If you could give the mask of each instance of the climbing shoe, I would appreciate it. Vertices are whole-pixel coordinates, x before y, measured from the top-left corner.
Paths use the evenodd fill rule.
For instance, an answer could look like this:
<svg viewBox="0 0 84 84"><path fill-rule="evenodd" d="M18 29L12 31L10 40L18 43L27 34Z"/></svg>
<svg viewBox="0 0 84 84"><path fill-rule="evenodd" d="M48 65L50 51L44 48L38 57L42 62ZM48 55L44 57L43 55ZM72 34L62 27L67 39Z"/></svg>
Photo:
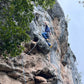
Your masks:
<svg viewBox="0 0 84 84"><path fill-rule="evenodd" d="M49 47L52 48L52 45Z"/></svg>

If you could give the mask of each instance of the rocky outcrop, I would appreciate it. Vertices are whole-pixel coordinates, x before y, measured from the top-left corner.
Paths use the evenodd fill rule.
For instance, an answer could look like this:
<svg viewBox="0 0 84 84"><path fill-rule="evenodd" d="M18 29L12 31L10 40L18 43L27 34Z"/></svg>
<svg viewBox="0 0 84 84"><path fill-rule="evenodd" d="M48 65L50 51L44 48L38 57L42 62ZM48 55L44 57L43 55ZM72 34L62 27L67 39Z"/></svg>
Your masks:
<svg viewBox="0 0 84 84"><path fill-rule="evenodd" d="M56 4L52 7L54 8L48 10L48 12L52 19L55 19L56 16L58 19L65 17L64 14L64 13L61 7L60 6L60 5L57 0L56 0Z"/></svg>
<svg viewBox="0 0 84 84"><path fill-rule="evenodd" d="M56 4L52 7L54 8L47 10L49 11L45 11L42 7L38 6L39 7L34 6L34 13L35 17L33 21L30 24L30 32L26 32L30 35L31 39L31 41L27 43L22 43L22 44L25 48L24 52L19 56L13 58L9 57L5 59L4 60L3 56L0 56L0 84L80 84L79 77L75 63L76 59L75 55L73 53L70 48L69 44L68 43L68 38L67 23L65 19L64 13L63 13L62 9L57 1L56 0ZM44 31L44 27L43 23L44 21L48 21L49 22L49 26L51 30L52 34L50 37L50 43L51 43L53 47L51 48L50 49L46 41L42 36L42 32ZM36 41L36 45L35 43Z"/></svg>

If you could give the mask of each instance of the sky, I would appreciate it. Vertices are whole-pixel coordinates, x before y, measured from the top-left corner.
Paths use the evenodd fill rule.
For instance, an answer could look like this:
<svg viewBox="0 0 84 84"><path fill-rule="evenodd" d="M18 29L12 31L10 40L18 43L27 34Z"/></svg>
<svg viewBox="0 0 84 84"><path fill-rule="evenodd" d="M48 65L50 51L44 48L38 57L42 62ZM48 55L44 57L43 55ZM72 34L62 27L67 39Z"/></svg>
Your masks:
<svg viewBox="0 0 84 84"><path fill-rule="evenodd" d="M79 0L58 0L65 14L65 18L68 14L70 16L67 18L71 19L68 24L68 33L69 31L68 41L70 44L70 46L77 59L77 63L75 64L77 64L78 72L80 73L81 71L82 80L82 84L84 84L84 55L83 57L84 53L84 9L83 4L79 4L78 2ZM83 0L80 0L81 1Z"/></svg>

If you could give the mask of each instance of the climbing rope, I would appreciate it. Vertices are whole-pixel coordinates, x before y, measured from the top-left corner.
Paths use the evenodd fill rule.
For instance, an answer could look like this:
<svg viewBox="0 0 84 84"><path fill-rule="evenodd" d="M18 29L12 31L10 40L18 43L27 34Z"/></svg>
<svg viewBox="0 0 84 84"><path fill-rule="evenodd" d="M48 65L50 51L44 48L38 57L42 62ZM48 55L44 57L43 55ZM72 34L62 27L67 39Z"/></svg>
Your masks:
<svg viewBox="0 0 84 84"><path fill-rule="evenodd" d="M36 46L38 44L39 40L38 40L34 46L27 54L29 55L33 50Z"/></svg>
<svg viewBox="0 0 84 84"><path fill-rule="evenodd" d="M24 65L24 61L23 63L24 56L22 56L22 63L23 71L24 81L25 83L23 84L26 84L25 74Z"/></svg>
<svg viewBox="0 0 84 84"><path fill-rule="evenodd" d="M25 72L24 67L24 60L23 62L24 56L22 56L22 64L23 70L24 82L25 80L24 84L26 84ZM34 46L27 54L29 55L33 50L36 46L38 44L39 40L38 40Z"/></svg>

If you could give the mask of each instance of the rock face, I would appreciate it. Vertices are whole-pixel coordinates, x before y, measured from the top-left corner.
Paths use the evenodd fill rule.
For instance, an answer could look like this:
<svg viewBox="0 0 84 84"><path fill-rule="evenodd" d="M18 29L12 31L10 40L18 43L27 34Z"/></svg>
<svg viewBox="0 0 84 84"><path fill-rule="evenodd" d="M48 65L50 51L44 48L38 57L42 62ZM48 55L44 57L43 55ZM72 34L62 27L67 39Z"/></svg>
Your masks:
<svg viewBox="0 0 84 84"><path fill-rule="evenodd" d="M3 59L3 56L0 56L0 84L80 84L79 77L75 63L76 59L75 55L73 53L70 48L69 44L68 43L68 38L67 23L65 19L64 13L63 13L62 9L57 1L56 0L56 4L53 7L53 8L46 11L42 8L40 6L36 7L35 5L34 9L34 13L35 17L33 21L31 22L30 27L30 32L26 32L30 35L31 39L32 40L28 43L24 43L22 44L25 48L24 52L22 53L21 54L21 55L14 58L11 58ZM44 27L43 23L44 21L48 21L49 22L49 26L51 30L52 34L50 37L50 43L51 43L53 47L51 48L50 48L45 40L42 36L42 32L44 31ZM34 42L36 42L36 46L35 44ZM31 50L32 48L32 52Z"/></svg>

